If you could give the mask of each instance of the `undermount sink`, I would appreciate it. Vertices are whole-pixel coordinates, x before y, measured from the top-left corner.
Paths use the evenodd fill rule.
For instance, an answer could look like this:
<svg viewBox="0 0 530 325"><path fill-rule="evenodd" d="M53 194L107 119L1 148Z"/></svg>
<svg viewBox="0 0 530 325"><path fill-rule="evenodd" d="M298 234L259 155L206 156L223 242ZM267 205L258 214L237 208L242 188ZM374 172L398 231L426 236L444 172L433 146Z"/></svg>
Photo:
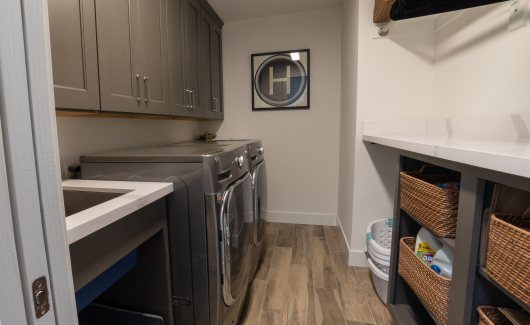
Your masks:
<svg viewBox="0 0 530 325"><path fill-rule="evenodd" d="M65 210L66 218L72 215L96 206L103 203L123 195L127 193L96 192L94 191L85 191L67 190L63 190L63 195Z"/></svg>
<svg viewBox="0 0 530 325"><path fill-rule="evenodd" d="M167 183L89 180L62 180L65 211L65 215L68 244L70 245L102 229L165 196L173 191L173 183Z"/></svg>

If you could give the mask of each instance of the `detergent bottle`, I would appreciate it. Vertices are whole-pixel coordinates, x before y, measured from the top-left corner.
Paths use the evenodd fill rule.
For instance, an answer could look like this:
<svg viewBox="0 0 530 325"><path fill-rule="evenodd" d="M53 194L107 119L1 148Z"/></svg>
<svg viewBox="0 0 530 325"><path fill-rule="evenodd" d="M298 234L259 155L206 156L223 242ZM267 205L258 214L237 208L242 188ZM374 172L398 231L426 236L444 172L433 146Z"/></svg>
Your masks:
<svg viewBox="0 0 530 325"><path fill-rule="evenodd" d="M417 235L415 247L415 252L418 257L425 263L430 267L435 254L443 247L442 243L436 239L434 235L432 235L426 228L421 228Z"/></svg>
<svg viewBox="0 0 530 325"><path fill-rule="evenodd" d="M435 272L443 277L450 279L452 278L452 273L454 254L452 250L445 246L438 251L435 255L432 261L431 267Z"/></svg>

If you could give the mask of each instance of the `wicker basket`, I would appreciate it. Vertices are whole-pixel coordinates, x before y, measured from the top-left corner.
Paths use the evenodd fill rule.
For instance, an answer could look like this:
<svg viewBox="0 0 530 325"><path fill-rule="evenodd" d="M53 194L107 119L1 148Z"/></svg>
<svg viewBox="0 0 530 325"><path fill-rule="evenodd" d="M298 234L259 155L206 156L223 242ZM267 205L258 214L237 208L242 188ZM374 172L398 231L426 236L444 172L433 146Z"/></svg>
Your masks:
<svg viewBox="0 0 530 325"><path fill-rule="evenodd" d="M451 280L443 277L437 274L431 269L414 253L414 249L416 237L405 237L400 240L400 244L398 272L401 276L409 285L416 294L423 304L442 324L446 325L447 321L449 306L449 300Z"/></svg>
<svg viewBox="0 0 530 325"><path fill-rule="evenodd" d="M504 315L498 308L494 307L481 306L477 308L479 316L479 321L478 325L513 325L513 323L509 320Z"/></svg>
<svg viewBox="0 0 530 325"><path fill-rule="evenodd" d="M443 189L432 184L438 183L453 182L460 182L460 173L455 173L451 175L428 175L424 174L426 168L435 167L431 165L424 165L419 172L400 172L401 192L401 208L411 216L427 227L435 234L443 238L456 237L456 229L459 197L460 191Z"/></svg>
<svg viewBox="0 0 530 325"><path fill-rule="evenodd" d="M521 300L526 304L530 304L530 232L523 228L530 229L530 217L521 215L511 214L493 214L491 217L489 230L486 269L489 276L508 291Z"/></svg>
<svg viewBox="0 0 530 325"><path fill-rule="evenodd" d="M374 12L373 23L383 23L388 22L391 20L390 15L390 11L392 6L396 0L375 0Z"/></svg>

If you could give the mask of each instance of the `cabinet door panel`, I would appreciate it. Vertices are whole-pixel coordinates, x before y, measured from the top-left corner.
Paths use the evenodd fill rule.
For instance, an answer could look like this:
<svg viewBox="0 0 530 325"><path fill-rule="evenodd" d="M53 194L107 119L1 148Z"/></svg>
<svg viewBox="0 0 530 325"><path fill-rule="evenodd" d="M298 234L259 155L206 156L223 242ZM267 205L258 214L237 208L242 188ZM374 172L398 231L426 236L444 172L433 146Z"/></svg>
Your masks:
<svg viewBox="0 0 530 325"><path fill-rule="evenodd" d="M212 58L212 89L215 105L214 109L216 113L215 119L224 119L223 92L223 86L222 59L222 30L215 22L212 26L211 38Z"/></svg>
<svg viewBox="0 0 530 325"><path fill-rule="evenodd" d="M166 3L166 0L139 0L139 32L140 58L141 74L144 78L143 82L145 102L145 106L144 113L153 114L169 114L168 68L167 47Z"/></svg>
<svg viewBox="0 0 530 325"><path fill-rule="evenodd" d="M52 62L55 98L55 104L57 108L100 110L97 52L95 5L94 0L48 0L48 7L50 30L50 40L52 55Z"/></svg>
<svg viewBox="0 0 530 325"><path fill-rule="evenodd" d="M185 27L183 22L182 7L183 9L182 0L167 0L167 13L168 35L168 55L170 98L170 111L171 115L180 116L189 116L191 112L188 108L188 97L186 91L186 74L184 48L184 31Z"/></svg>
<svg viewBox="0 0 530 325"><path fill-rule="evenodd" d="M138 20L138 5L137 0L96 0L96 10L97 24L101 105L102 111L110 111L142 113L143 103L143 96L142 92L143 80L137 77L140 73L139 59Z"/></svg>
<svg viewBox="0 0 530 325"><path fill-rule="evenodd" d="M201 71L202 75L201 86L202 86L201 91L204 115L207 118L215 118L214 103L213 103L212 74L212 55L213 48L211 47L213 35L212 34L213 25L215 24L207 12L202 8L201 15L200 44L201 52Z"/></svg>
<svg viewBox="0 0 530 325"><path fill-rule="evenodd" d="M200 43L199 39L200 31L200 16L201 8L199 4L196 0L184 0L185 5L186 29L186 44L187 78L187 89L192 92L191 95L191 111L190 116L197 117L203 117L202 100L200 91L201 75Z"/></svg>

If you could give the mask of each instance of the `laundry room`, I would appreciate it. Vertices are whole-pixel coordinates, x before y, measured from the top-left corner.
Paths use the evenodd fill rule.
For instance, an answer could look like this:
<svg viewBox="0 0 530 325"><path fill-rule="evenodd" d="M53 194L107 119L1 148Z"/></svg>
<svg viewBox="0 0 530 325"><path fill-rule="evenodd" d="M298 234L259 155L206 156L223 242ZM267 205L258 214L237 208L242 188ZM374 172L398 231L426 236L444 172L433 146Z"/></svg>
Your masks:
<svg viewBox="0 0 530 325"><path fill-rule="evenodd" d="M483 325L530 324L530 179L530 62L530 0L27 0L0 0L0 279L0 324L137 325L399 325Z"/></svg>

